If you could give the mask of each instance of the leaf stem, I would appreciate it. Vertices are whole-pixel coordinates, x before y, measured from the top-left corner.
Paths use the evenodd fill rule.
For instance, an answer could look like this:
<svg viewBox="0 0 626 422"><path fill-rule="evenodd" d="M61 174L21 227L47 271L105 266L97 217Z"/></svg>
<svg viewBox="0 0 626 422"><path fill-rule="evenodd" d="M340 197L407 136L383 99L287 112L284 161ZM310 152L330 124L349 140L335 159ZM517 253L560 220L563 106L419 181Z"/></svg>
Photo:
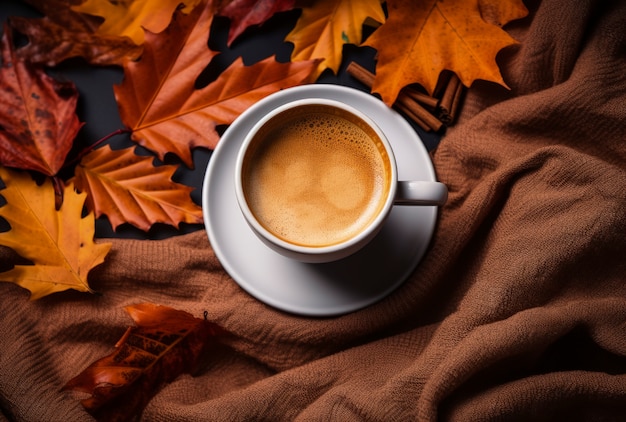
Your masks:
<svg viewBox="0 0 626 422"><path fill-rule="evenodd" d="M130 133L132 131L129 129L119 129L107 135L106 135L92 144L83 149L75 158L68 162L65 166L70 166L76 164L86 155L106 141L115 136L126 133Z"/></svg>
<svg viewBox="0 0 626 422"><path fill-rule="evenodd" d="M55 209L58 211L63 203L64 183L58 176L53 176L52 179L55 195Z"/></svg>

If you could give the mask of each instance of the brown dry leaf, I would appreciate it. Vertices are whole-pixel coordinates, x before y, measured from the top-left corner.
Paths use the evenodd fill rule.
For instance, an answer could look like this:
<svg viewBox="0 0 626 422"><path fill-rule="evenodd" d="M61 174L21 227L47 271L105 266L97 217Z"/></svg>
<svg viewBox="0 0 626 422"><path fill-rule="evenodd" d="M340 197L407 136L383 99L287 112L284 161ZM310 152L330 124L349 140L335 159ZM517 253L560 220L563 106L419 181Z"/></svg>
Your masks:
<svg viewBox="0 0 626 422"><path fill-rule="evenodd" d="M379 23L385 22L385 17L380 0L318 0L314 2L301 1L296 7L302 6L302 15L298 20L295 27L287 36L285 40L294 44L294 49L291 56L292 61L323 59L317 71L318 76L325 68L329 68L336 74L341 63L343 45L347 43L359 45L362 41L362 25L369 18Z"/></svg>
<svg viewBox="0 0 626 422"><path fill-rule="evenodd" d="M262 24L268 19L276 13L293 9L295 5L295 0L235 0L223 6L217 14L230 18L230 25L227 43L230 46L235 39L245 31L249 27Z"/></svg>
<svg viewBox="0 0 626 422"><path fill-rule="evenodd" d="M92 32L82 30L80 26L73 21L69 21L69 24L60 24L47 17L37 19L18 17L12 17L9 22L11 27L28 37L29 43L17 50L17 56L32 63L50 66L55 66L67 59L75 57L83 57L89 64L102 66L113 65L121 65L127 61L136 59L141 55L142 47L136 45L127 37L104 35L97 35Z"/></svg>
<svg viewBox="0 0 626 422"><path fill-rule="evenodd" d="M440 1L388 0L387 4L389 16L387 22L375 31L365 44L378 50L377 74L371 91L379 93L387 105L393 104L402 88L412 83L418 83L432 94L441 70L447 69L456 73L464 85L469 87L476 78L491 81L505 86L496 61L496 56L500 49L518 43L497 25L487 22L481 15L481 6L489 17L489 21L504 24L511 20L525 16L528 12L521 0L452 0Z"/></svg>
<svg viewBox="0 0 626 422"><path fill-rule="evenodd" d="M120 65L126 61L138 58L143 48L133 43L130 38L112 35L100 35L95 33L101 23L101 19L97 17L74 12L70 7L79 5L85 0L24 0L44 14L43 18L10 17L9 23L13 28L29 37L29 43L17 50L17 56L29 62L50 66L54 66L71 57L82 57L89 63L95 65Z"/></svg>
<svg viewBox="0 0 626 422"><path fill-rule="evenodd" d="M1 45L2 63L0 70L0 105L3 112L3 118L0 127L0 164L11 167L37 171L49 176L54 176L61 168L81 125L76 114L77 91L72 83L61 83L46 74L43 69L34 66L16 57L10 29L5 27Z"/></svg>
<svg viewBox="0 0 626 422"><path fill-rule="evenodd" d="M221 327L204 319L196 318L187 312L149 303L128 306L125 308L137 325L129 328L115 346L115 350L111 354L96 361L67 383L64 388L87 393L92 396L81 401L84 407L98 420L135 420L145 406L164 384L171 382L183 373L192 373L201 361L217 344L219 337L227 333Z"/></svg>
<svg viewBox="0 0 626 422"><path fill-rule="evenodd" d="M74 182L78 190L87 192L87 207L95 213L96 218L106 214L114 230L120 225L127 222L147 232L154 223L163 223L178 227L180 223L199 224L203 220L201 208L192 201L190 195L193 188L173 182L171 178L177 167L170 165L154 166L152 157L134 155L132 148L112 151L108 145L91 152L84 157L76 168Z"/></svg>
<svg viewBox="0 0 626 422"><path fill-rule="evenodd" d="M97 31L98 34L106 35L123 36L130 38L135 44L140 45L144 43L144 29L156 34L163 31L169 24L175 11L179 9L186 14L195 8L202 0L162 0L156 1L150 0L117 1L101 0L86 0L85 2L72 7L72 11L103 17L104 21Z"/></svg>
<svg viewBox="0 0 626 422"><path fill-rule="evenodd" d="M59 25L64 26L72 27L84 32L94 32L101 23L101 19L96 17L74 12L70 7L80 5L85 0L22 0L40 11L43 15Z"/></svg>
<svg viewBox="0 0 626 422"><path fill-rule="evenodd" d="M111 246L111 243L94 243L94 218L92 213L82 218L82 212L86 194L78 194L70 184L64 189L64 201L59 210L55 211L55 192L49 178L39 187L26 172L12 171L0 166L0 177L6 186L0 193L8 203L0 208L0 216L6 219L11 227L9 231L0 233L0 244L11 248L22 257L31 261L34 265L16 265L13 269L0 274L0 281L12 282L30 291L32 300L53 293L71 289L91 293L87 280L88 271L103 262Z"/></svg>

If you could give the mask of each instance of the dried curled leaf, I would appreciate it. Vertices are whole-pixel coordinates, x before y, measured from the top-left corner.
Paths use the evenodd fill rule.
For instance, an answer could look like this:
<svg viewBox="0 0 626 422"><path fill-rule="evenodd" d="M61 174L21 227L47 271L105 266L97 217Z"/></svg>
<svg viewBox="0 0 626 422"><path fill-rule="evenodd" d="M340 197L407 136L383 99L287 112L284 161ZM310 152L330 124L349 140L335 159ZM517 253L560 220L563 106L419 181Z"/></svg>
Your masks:
<svg viewBox="0 0 626 422"><path fill-rule="evenodd" d="M192 373L202 358L217 344L218 337L227 333L221 327L205 319L196 318L187 312L149 303L127 306L125 309L136 323L136 327L130 327L115 346L115 350L109 355L94 362L76 377L67 382L65 389L90 393L90 397L82 400L83 406L99 420L132 420L134 416L138 415L149 401L164 384L171 382L182 373Z"/></svg>
<svg viewBox="0 0 626 422"><path fill-rule="evenodd" d="M51 180L47 180L39 187L26 172L12 171L0 166L0 176L6 186L0 193L8 203L0 208L0 215L7 220L11 227L9 231L0 233L0 244L10 247L21 256L31 261L34 265L16 265L13 269L0 274L0 281L13 282L31 291L31 299L36 299L49 294L70 289L87 292L91 291L87 282L88 271L103 262L111 247L111 243L94 243L94 221L93 214L81 217L86 194L77 194L71 184L64 189L64 200L60 209L55 211L55 195Z"/></svg>
<svg viewBox="0 0 626 422"><path fill-rule="evenodd" d="M127 222L145 231L149 230L152 225L158 222L178 227L180 222L195 224L202 223L202 209L191 200L190 194L193 188L173 182L171 178L177 167L170 165L154 166L152 157L134 155L133 148L113 151L108 145L91 152L84 157L76 168L74 182L77 189L88 192L87 207L95 212L96 218L106 214L114 229L123 223Z"/></svg>

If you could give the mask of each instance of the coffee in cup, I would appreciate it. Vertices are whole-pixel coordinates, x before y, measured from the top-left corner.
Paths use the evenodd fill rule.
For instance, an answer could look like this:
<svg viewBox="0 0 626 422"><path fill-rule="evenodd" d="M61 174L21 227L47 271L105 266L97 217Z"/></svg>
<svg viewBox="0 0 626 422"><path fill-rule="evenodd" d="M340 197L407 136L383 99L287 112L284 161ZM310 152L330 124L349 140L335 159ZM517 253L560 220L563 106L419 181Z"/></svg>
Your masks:
<svg viewBox="0 0 626 422"><path fill-rule="evenodd" d="M386 137L371 119L352 107L334 100L312 98L291 102L275 109L257 123L244 140L237 159L236 178L237 199L243 214L255 233L269 246L286 256L309 262L324 262L343 258L364 246L380 229L394 202L422 205L441 205L447 195L445 186L437 182L418 182L421 188L407 188L406 182L398 182L396 165L392 150ZM398 190L402 192L402 198L396 198Z"/></svg>
<svg viewBox="0 0 626 422"><path fill-rule="evenodd" d="M357 117L338 108L323 104L307 104L285 110L257 132L244 157L242 172L243 194L253 216L264 228L275 236L292 244L315 248L335 245L354 237L370 225L383 208L391 185L391 165L385 149L376 131Z"/></svg>

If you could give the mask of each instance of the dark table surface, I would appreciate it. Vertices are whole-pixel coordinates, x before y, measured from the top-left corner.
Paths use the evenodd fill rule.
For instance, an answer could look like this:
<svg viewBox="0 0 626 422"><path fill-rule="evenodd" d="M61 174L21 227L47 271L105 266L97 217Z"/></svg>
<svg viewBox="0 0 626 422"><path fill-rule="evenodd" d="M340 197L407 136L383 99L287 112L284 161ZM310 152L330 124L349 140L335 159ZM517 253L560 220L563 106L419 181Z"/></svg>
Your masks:
<svg viewBox="0 0 626 422"><path fill-rule="evenodd" d="M113 85L121 83L124 77L122 67L98 67L90 65L80 58L67 60L54 68L49 68L48 72L59 80L70 80L74 82L79 92L77 111L80 120L85 123L77 136L71 154L124 127L119 115L113 91ZM242 57L245 64L250 65L274 54L279 62L288 62L293 48L292 44L284 42L285 37L293 28L300 14L299 9L277 14L261 26L249 29L229 47L227 43L229 20L222 17L215 17L209 36L208 46L218 53L198 78L198 84L209 83L237 58ZM106 218L99 218L96 222L96 238L115 237L145 239L160 239L205 228L201 225L182 224L179 229L163 224L156 224L146 233L128 224L123 224L114 231ZM350 62L355 61L373 71L375 51L368 47L361 47L346 44L344 48L342 64L337 75L327 70L317 79L316 83L336 84L353 87L365 91L369 90L344 72ZM191 195L195 203L201 204L201 192L204 175L212 151L197 147L193 152L194 169L189 169L176 158L167 156L164 162L180 166L174 175L174 181L196 188ZM9 16L40 17L40 12L20 0L1 0L0 5L0 20L4 25ZM413 125L428 150L432 150L440 140L438 134L428 133ZM128 134L114 136L107 142L114 150L134 145ZM151 154L146 150L137 146L137 153ZM221 134L228 126L219 126L218 130ZM17 37L18 42L28 42Z"/></svg>

